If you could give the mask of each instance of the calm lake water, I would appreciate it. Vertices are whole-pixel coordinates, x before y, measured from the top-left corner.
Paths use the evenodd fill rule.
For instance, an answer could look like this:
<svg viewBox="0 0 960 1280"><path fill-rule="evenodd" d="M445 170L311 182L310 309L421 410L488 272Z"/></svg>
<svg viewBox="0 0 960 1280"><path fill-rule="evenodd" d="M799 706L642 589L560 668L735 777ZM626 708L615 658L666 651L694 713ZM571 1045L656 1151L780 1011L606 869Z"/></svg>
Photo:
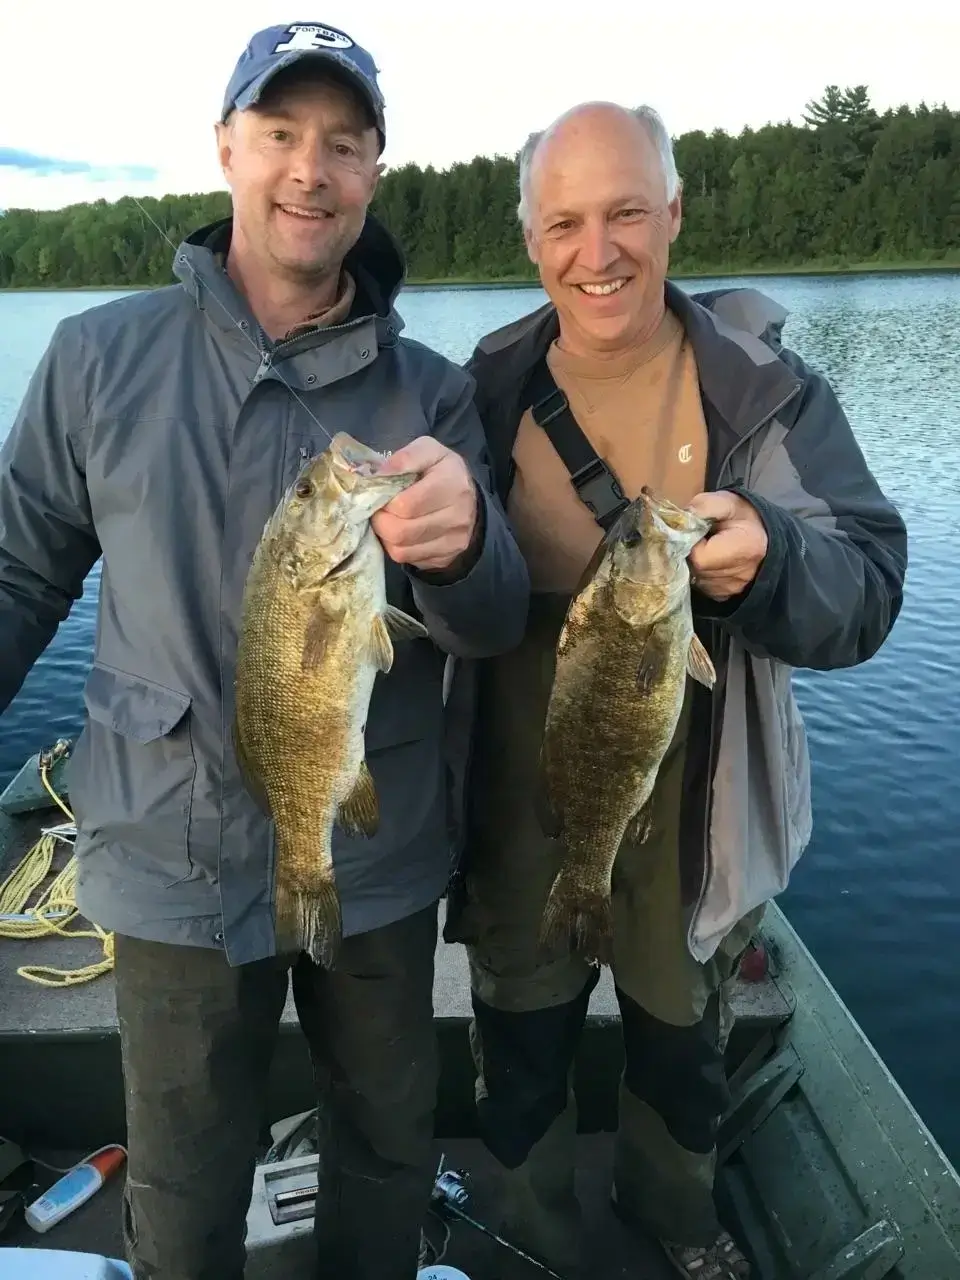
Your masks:
<svg viewBox="0 0 960 1280"><path fill-rule="evenodd" d="M815 835L781 904L953 1161L960 1165L960 1108L955 1104L960 1065L960 691L956 670L960 641L960 358L960 275L771 278L753 282L790 308L784 340L831 378L878 480L905 515L911 538L905 609L888 643L874 660L857 670L824 674L799 673L795 681L810 733L814 773ZM0 722L0 787L33 750L79 728L82 684L89 664L96 598L96 569L84 596ZM461 362L481 334L540 305L540 290L408 291L400 301L408 333ZM118 294L37 292L0 295L0 440L6 434L34 366L59 319ZM715 287L718 281L685 282L687 290Z"/></svg>

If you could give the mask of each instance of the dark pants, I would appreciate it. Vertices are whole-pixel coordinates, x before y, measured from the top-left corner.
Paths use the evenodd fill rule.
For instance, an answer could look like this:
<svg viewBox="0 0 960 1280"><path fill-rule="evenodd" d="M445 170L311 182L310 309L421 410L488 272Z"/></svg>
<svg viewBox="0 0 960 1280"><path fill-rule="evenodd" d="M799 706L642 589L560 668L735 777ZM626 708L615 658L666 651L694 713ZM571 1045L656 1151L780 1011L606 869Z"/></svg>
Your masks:
<svg viewBox="0 0 960 1280"><path fill-rule="evenodd" d="M522 645L496 661L487 694L488 718L477 756L483 763L466 876L456 905L448 910L447 938L468 943L473 1003L472 1046L477 1069L478 1124L485 1143L499 1163L501 1202L498 1221L504 1235L568 1274L591 1269L581 1254L580 1209L574 1183L577 1118L571 1083L573 1065L597 972L563 943L541 948L537 936L544 905L563 853L560 843L546 839L535 811L540 735L552 681L554 644L563 614L555 601L531 604L531 623ZM611 969L621 1016L625 1062L620 1090L612 1191L619 1213L649 1235L692 1246L712 1244L720 1230L714 1199L717 1127L728 1100L723 1054L731 1022L728 995L740 956L762 914L757 911L738 923L708 962L700 965L689 953L679 854L685 752L692 707L688 696L673 744L662 763L652 801L650 834L642 846L623 842L612 877L613 959Z"/></svg>
<svg viewBox="0 0 960 1280"><path fill-rule="evenodd" d="M271 960L231 969L220 951L153 943L117 936L115 976L126 1095L129 1157L124 1207L125 1246L136 1280L242 1280L245 1258L244 1235L269 1072L288 986L289 961ZM435 905L402 922L344 940L336 970L327 972L301 956L292 967L294 1000L310 1051L322 1109L320 1186L316 1222L318 1280L347 1275L361 1280L411 1280L416 1275L421 1223L432 1186L432 1145L437 1066L432 999L437 913Z"/></svg>

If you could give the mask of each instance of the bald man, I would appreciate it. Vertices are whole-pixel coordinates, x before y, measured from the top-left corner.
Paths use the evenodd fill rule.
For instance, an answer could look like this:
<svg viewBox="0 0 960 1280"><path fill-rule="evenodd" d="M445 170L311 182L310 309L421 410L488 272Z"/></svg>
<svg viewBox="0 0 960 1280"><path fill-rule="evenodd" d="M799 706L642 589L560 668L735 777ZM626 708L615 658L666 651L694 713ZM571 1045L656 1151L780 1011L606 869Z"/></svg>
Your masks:
<svg viewBox="0 0 960 1280"><path fill-rule="evenodd" d="M718 672L714 689L690 681L678 730L657 778L650 834L641 846L623 842L613 875L613 967L625 1052L613 1175L613 1202L622 1219L659 1240L676 1271L692 1280L743 1280L751 1271L743 1251L718 1221L714 1200L717 1127L728 1100L723 1057L729 1026L728 988L767 901L782 890L812 831L809 765L803 726L790 686L791 667L836 668L864 662L881 646L901 608L906 559L905 526L868 469L828 381L780 343L785 310L753 289L689 295L666 280L671 245L681 229L681 191L669 135L655 111L586 103L528 141L520 158L520 219L549 302L538 311L482 339L469 363L502 497L530 571L533 594L526 637L517 649L481 665L466 844L449 906L446 938L468 943L472 980L480 1126L503 1172L503 1230L566 1275L579 1266L579 1212L573 1189L574 1111L567 1081L598 970L571 947L538 948L537 927L563 848L543 834L535 813L538 753L558 634L571 596L601 536L644 485L715 520L715 532L690 555L695 627Z"/></svg>

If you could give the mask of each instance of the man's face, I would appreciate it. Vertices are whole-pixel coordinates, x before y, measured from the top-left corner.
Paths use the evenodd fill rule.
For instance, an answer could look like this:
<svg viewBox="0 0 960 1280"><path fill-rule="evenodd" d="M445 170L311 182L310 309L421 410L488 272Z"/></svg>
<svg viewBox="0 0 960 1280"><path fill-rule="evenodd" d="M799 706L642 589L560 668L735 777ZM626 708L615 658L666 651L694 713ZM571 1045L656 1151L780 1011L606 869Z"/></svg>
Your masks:
<svg viewBox="0 0 960 1280"><path fill-rule="evenodd" d="M629 113L607 105L590 105L565 120L538 146L529 181L529 227L524 231L530 258L538 267L543 286L558 310L564 347L585 354L618 351L647 336L662 316L664 284L669 262L669 247L680 231L680 196L668 203L662 164L646 127Z"/></svg>
<svg viewBox="0 0 960 1280"><path fill-rule="evenodd" d="M233 244L236 251L251 255L264 268L286 279L310 282L338 273L344 256L357 241L379 178L378 135L353 92L330 80L298 78L269 89L255 107L238 112L217 128L220 163L232 193L234 217Z"/></svg>

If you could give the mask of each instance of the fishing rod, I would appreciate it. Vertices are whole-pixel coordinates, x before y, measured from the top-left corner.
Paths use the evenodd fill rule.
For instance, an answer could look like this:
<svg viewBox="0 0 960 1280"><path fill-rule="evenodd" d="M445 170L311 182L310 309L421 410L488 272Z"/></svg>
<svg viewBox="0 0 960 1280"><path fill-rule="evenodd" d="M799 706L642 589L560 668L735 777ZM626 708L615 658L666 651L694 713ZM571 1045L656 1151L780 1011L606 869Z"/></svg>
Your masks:
<svg viewBox="0 0 960 1280"><path fill-rule="evenodd" d="M450 1213L487 1236L506 1249L555 1280L564 1280L563 1277L465 1212L462 1207L470 1199L466 1184L466 1174L450 1169L443 1170L445 1156L441 1155L431 1199L444 1212Z"/></svg>

